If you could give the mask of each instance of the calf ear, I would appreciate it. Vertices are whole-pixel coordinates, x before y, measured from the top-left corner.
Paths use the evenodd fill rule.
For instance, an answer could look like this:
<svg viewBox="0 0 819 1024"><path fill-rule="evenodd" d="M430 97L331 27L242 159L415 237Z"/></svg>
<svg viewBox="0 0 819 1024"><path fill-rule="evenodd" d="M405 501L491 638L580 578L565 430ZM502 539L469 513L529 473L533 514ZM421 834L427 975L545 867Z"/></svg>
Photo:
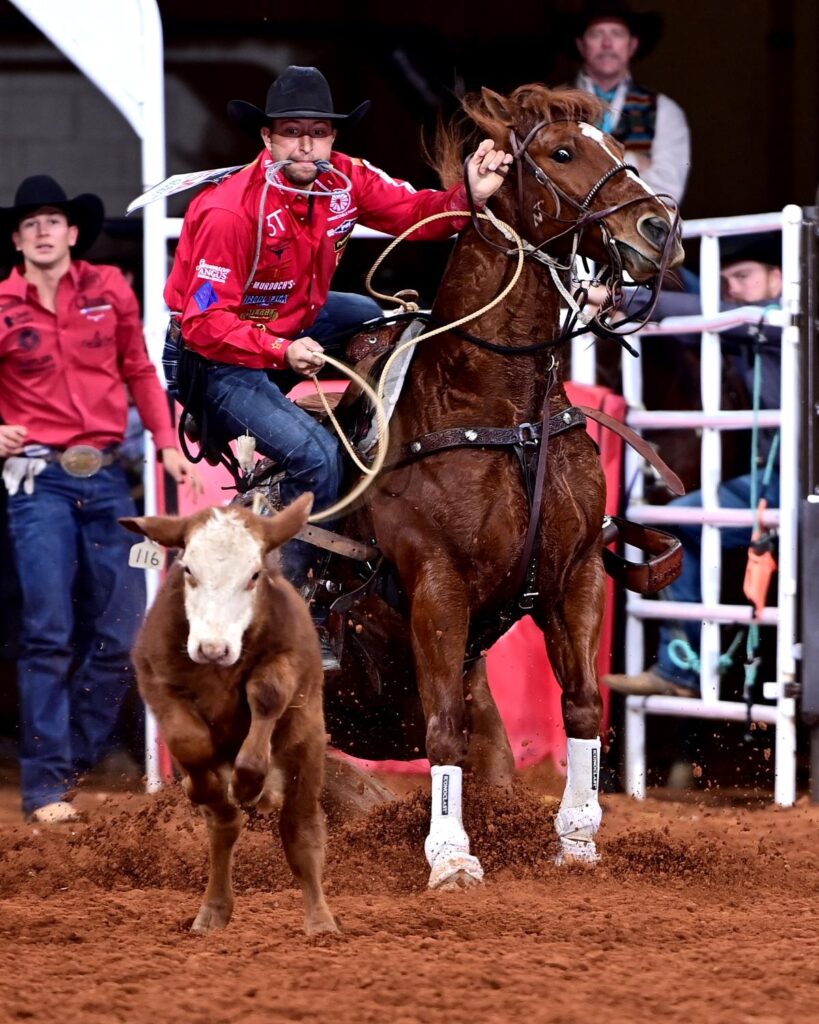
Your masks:
<svg viewBox="0 0 819 1024"><path fill-rule="evenodd" d="M129 531L143 535L167 548L184 548L186 529L189 520L185 517L171 516L147 516L149 517L121 518L117 521Z"/></svg>
<svg viewBox="0 0 819 1024"><path fill-rule="evenodd" d="M314 501L312 492L306 492L284 509L273 517L262 519L265 546L267 551L280 546L295 536L306 524Z"/></svg>

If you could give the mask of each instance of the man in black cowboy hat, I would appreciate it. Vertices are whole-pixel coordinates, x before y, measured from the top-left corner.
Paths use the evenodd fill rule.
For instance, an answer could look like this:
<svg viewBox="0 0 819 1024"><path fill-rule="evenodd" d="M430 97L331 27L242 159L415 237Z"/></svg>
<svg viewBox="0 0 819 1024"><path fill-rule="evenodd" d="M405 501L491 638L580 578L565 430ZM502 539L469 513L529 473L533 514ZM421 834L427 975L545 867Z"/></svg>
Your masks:
<svg viewBox="0 0 819 1024"><path fill-rule="evenodd" d="M322 366L322 339L382 313L372 300L330 291L331 279L357 222L396 235L429 215L468 208L464 187L419 191L365 161L334 151L337 128L363 115L370 103L363 103L348 115L336 113L328 84L317 68L291 66L270 86L264 109L240 100L229 104L229 116L264 145L255 162L200 194L189 206L165 297L170 309L180 312L185 345L207 359L205 404L210 426L227 439L248 433L256 438L258 450L285 466L282 497L288 503L308 489L314 492L317 511L335 501L342 480L337 440L326 429L285 397L281 369L312 375ZM500 186L511 157L484 140L468 162L468 180L475 201L481 207ZM305 582L317 550L304 542L291 542L284 551L284 571L298 587ZM466 223L450 218L432 222L414 234L415 239L444 239ZM336 668L325 639L325 668Z"/></svg>
<svg viewBox="0 0 819 1024"><path fill-rule="evenodd" d="M126 428L129 391L145 424L151 430L167 471L179 482L189 479L198 489L198 480L177 449L166 397L146 352L136 298L118 268L93 265L73 258L93 244L103 222L103 206L97 195L85 194L69 199L57 182L44 174L23 180L12 207L0 210L1 263L21 262L0 285L0 447L15 560L23 597L21 651L18 666L21 783L24 814L35 823L52 824L78 820L68 796L79 775L93 767L106 750L130 681L130 649L144 610L145 594L142 573L128 566L131 543L116 519L134 513L129 484L117 453Z"/></svg>
<svg viewBox="0 0 819 1024"><path fill-rule="evenodd" d="M690 134L685 116L681 108L669 97L646 88L633 80L630 68L631 60L644 56L654 47L661 33L662 17L656 12L636 13L622 0L590 0L579 14L562 16L559 29L564 47L572 53L578 52L584 62L575 82L577 87L595 95L606 104L607 110L600 127L620 141L626 148L626 159L637 167L641 176L656 192L669 195L681 203L690 165Z"/></svg>

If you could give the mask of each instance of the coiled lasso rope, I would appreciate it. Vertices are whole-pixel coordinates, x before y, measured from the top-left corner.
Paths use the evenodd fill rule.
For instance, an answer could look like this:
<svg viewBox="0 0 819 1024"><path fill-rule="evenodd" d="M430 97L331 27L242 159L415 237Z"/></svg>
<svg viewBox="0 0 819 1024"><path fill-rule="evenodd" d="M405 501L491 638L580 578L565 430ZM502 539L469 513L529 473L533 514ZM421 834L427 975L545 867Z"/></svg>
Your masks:
<svg viewBox="0 0 819 1024"><path fill-rule="evenodd" d="M447 324L422 333L398 346L392 353L385 364L379 379L377 389L379 397L383 399L386 382L391 367L403 352L425 340L465 324L481 316L498 304L511 292L516 285L522 272L525 255L525 243L511 226L486 213L479 213L477 218L490 222L500 230L517 247L517 265L510 281L495 298L476 311ZM413 303L409 303L397 296L385 295L376 291L372 286L372 279L380 266L391 252L413 232L431 222L447 218L467 218L471 216L470 211L448 211L429 216L416 223L391 242L373 265L365 280L365 285L370 294L379 299L389 302L397 301L408 311L419 308Z"/></svg>
<svg viewBox="0 0 819 1024"><path fill-rule="evenodd" d="M360 386L375 407L377 427L377 452L371 466L367 467L361 462L337 420L317 379L312 379L326 413L351 459L363 475L361 480L342 498L332 506L309 517L309 522L319 522L335 517L361 495L371 484L383 465L388 445L388 423L383 401L387 377L392 366L401 354L421 341L472 321L487 312L502 301L515 287L522 272L525 255L525 244L512 227L490 215L479 213L478 217L495 225L517 246L517 265L510 281L494 299L477 310L450 323L420 334L397 347L390 356L384 366L375 390L359 375L348 366L322 351L321 358ZM414 232L427 224L441 219L471 217L470 211L447 211L427 217L413 225L390 243L374 263L365 280L368 293L385 302L398 302L407 311L416 311L418 306L399 297L377 292L372 286L372 280L379 267L395 248Z"/></svg>
<svg viewBox="0 0 819 1024"><path fill-rule="evenodd" d="M361 388L375 408L377 427L377 451L372 464L368 467L361 462L337 420L317 379L312 378L325 410L348 453L363 475L356 485L342 498L330 507L310 516L308 522L318 523L334 517L359 497L370 485L380 470L385 460L389 438L388 422L383 402L377 393L366 380L345 364L322 351L321 356L322 360L341 372Z"/></svg>

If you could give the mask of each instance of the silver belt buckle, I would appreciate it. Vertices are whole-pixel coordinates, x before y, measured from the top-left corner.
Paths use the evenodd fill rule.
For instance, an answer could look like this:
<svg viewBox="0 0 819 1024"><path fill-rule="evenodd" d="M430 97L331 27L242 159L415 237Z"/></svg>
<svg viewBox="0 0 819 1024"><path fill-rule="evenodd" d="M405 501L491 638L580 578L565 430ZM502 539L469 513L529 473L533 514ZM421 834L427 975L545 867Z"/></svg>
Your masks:
<svg viewBox="0 0 819 1024"><path fill-rule="evenodd" d="M100 450L88 445L76 445L68 448L60 454L59 461L62 468L67 474L77 478L87 478L93 476L103 467L103 455Z"/></svg>

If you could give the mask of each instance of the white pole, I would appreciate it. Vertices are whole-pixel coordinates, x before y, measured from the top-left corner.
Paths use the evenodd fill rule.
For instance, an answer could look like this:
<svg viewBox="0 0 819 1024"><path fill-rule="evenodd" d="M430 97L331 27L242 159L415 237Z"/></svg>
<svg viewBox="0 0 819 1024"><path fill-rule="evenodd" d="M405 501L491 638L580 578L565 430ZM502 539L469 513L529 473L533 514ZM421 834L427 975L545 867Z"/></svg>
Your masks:
<svg viewBox="0 0 819 1024"><path fill-rule="evenodd" d="M721 404L722 368L720 341L718 334L707 331L702 333L701 350L701 394L703 410L706 415L718 412ZM712 525L702 524L701 566L702 602L707 605L717 605L720 598L721 561L721 540L719 528ZM717 429L707 427L702 430L701 485L704 510L713 510L719 506L718 490L722 475L720 434ZM707 317L719 312L720 292L719 238L713 235L704 235L701 240L701 258L700 265L702 314ZM715 701L719 699L719 683L718 666L720 651L720 628L716 622L703 622L701 629L700 658L700 689L702 700Z"/></svg>
<svg viewBox="0 0 819 1024"><path fill-rule="evenodd" d="M156 0L142 0L144 66L145 70L143 99L142 166L143 188L147 188L166 177L163 48L162 26ZM165 234L166 200L162 198L143 209L143 267L144 327L148 352L156 366L160 366L166 310L162 296L166 277L166 238ZM155 718L146 706L145 742L146 746L146 787L149 792L155 792L162 784L159 760L160 739ZM152 441L146 433L144 479L145 513L149 515L157 512L156 452ZM158 573L147 572L147 599L149 607L154 600L159 584Z"/></svg>
<svg viewBox="0 0 819 1024"><path fill-rule="evenodd" d="M780 459L780 529L778 579L778 605L780 618L777 649L777 682L779 690L777 702L775 772L775 803L791 806L796 798L796 715L795 699L785 695L785 688L796 680L795 650L797 622L798 513L799 509L799 404L795 397L799 392L799 329L795 324L800 308L800 240L802 213L797 205L788 205L782 212L783 271L783 310L790 315L791 323L783 329L781 343L781 399L782 421Z"/></svg>

